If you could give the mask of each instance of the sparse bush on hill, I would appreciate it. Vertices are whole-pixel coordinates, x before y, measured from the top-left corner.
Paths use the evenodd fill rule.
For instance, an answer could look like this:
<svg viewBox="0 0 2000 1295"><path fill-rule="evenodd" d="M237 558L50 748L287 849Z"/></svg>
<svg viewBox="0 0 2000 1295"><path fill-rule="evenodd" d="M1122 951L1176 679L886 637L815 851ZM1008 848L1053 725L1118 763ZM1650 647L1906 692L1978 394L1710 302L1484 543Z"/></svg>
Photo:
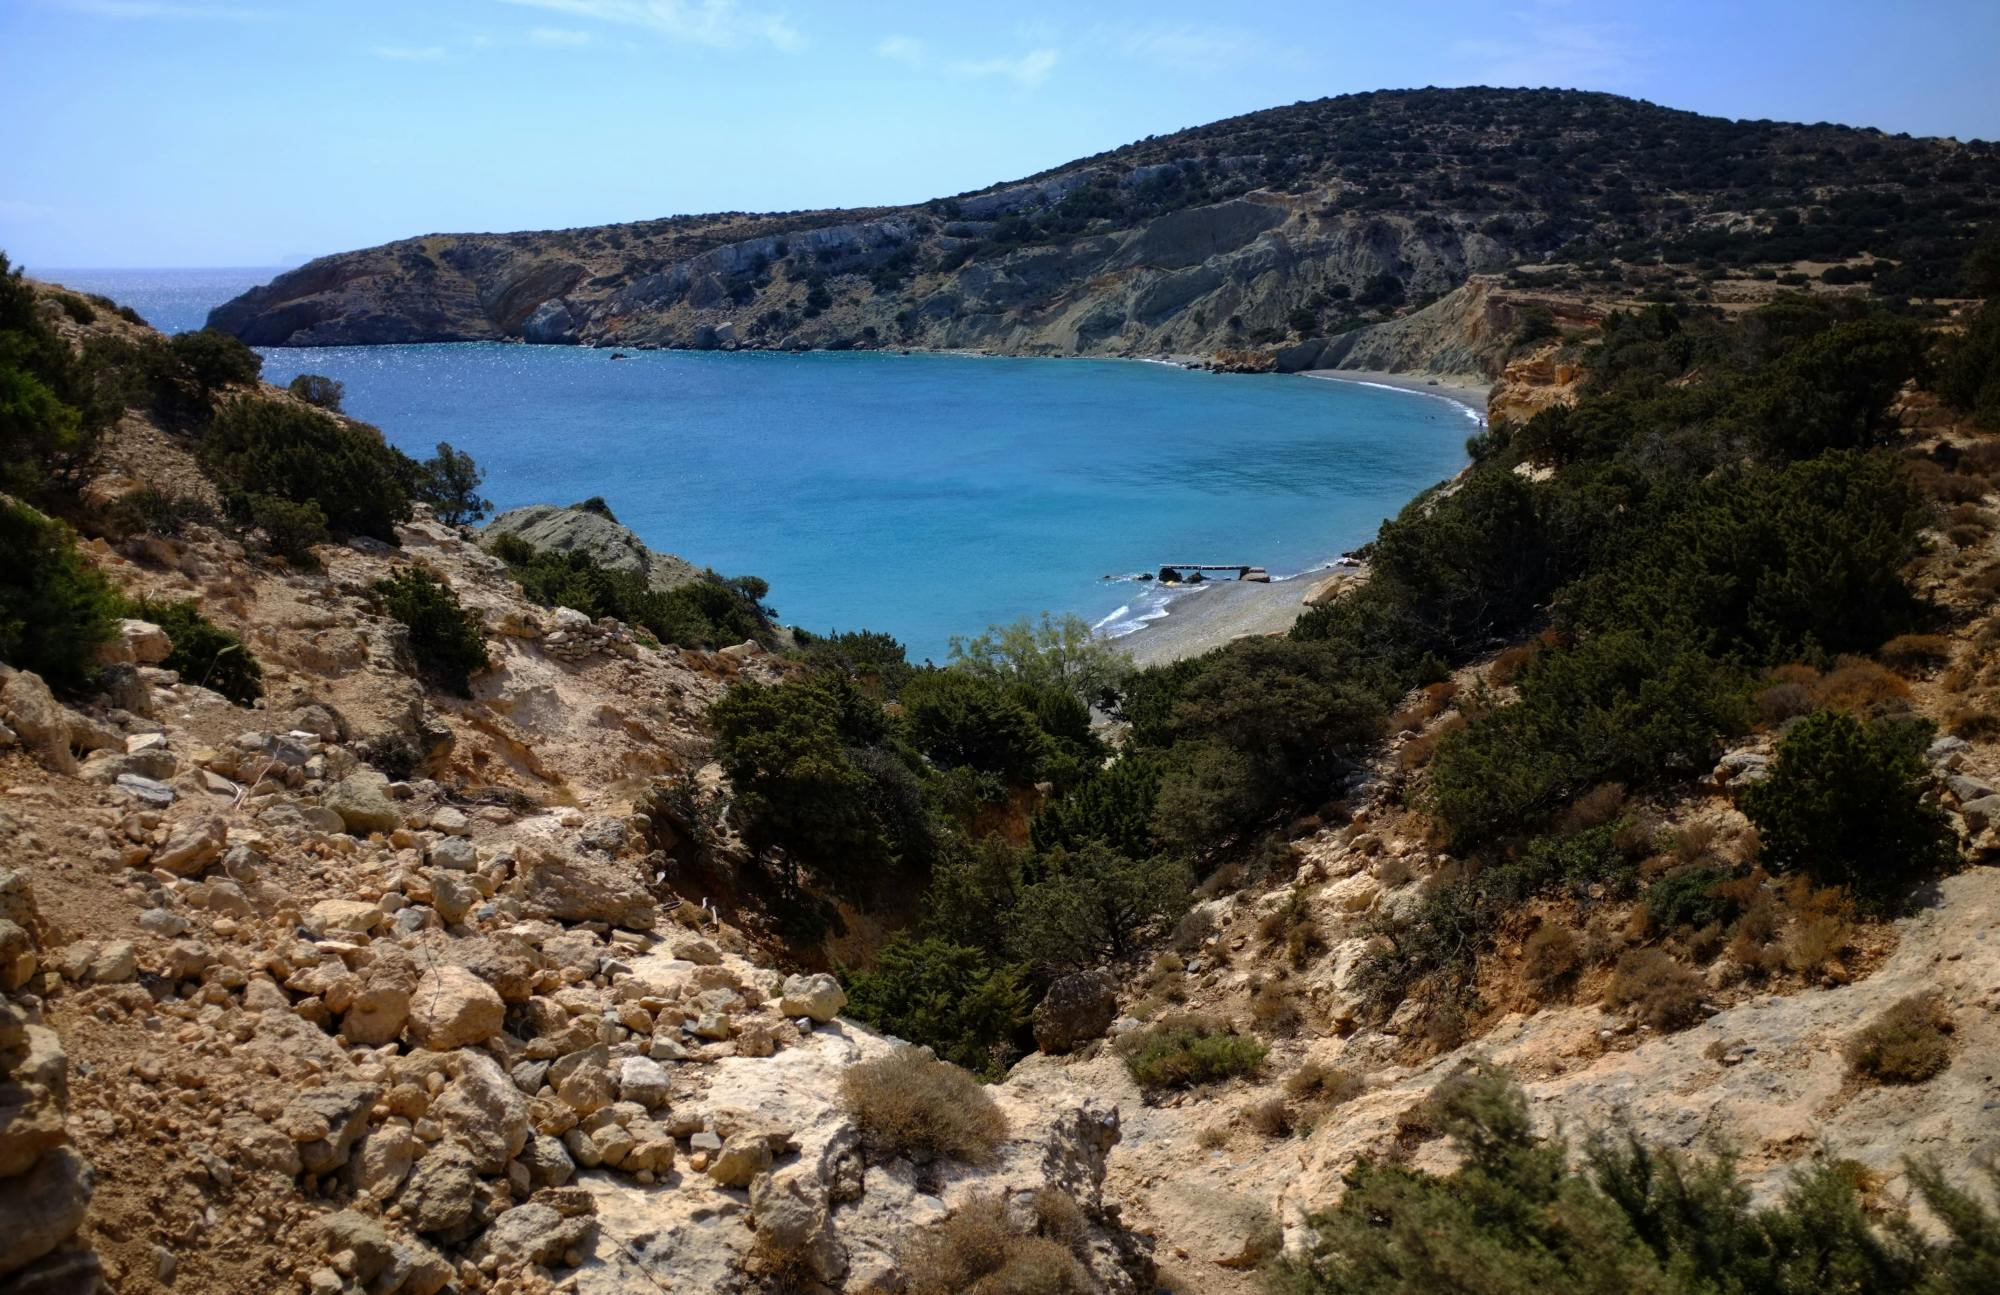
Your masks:
<svg viewBox="0 0 2000 1295"><path fill-rule="evenodd" d="M331 529L395 542L394 524L410 518L409 499L397 462L399 457L372 428L348 424L320 411L251 396L239 396L221 405L199 444L200 460L224 489L233 510L246 517L255 514L258 495L319 508Z"/></svg>
<svg viewBox="0 0 2000 1295"><path fill-rule="evenodd" d="M769 587L755 576L726 579L710 571L691 582L659 592L638 572L606 568L581 551L539 550L515 534L503 533L489 541L490 551L505 562L529 599L549 607L567 606L595 619L608 616L649 631L661 642L687 647L714 648L748 640L769 643L772 637L771 611L760 603Z"/></svg>
<svg viewBox="0 0 2000 1295"><path fill-rule="evenodd" d="M470 676L490 666L478 615L462 606L450 585L424 567L408 566L377 582L373 588L385 611L408 629L411 650L421 672L442 688L462 697L470 697Z"/></svg>
<svg viewBox="0 0 2000 1295"><path fill-rule="evenodd" d="M86 685L94 674L94 651L114 635L116 619L123 613L124 600L113 585L78 554L69 528L23 504L0 498L0 661L42 676L56 691L75 691Z"/></svg>
<svg viewBox="0 0 2000 1295"><path fill-rule="evenodd" d="M814 668L840 671L853 679L879 701L894 701L915 669L908 661L904 645L888 634L875 631L845 631L821 635L795 629L801 658Z"/></svg>
<svg viewBox="0 0 2000 1295"><path fill-rule="evenodd" d="M448 442L438 442L434 457L420 462L399 454L399 464L404 468L408 491L414 499L429 504L440 522L452 526L469 524L482 518L494 505L477 493L485 477L469 453L454 449Z"/></svg>
<svg viewBox="0 0 2000 1295"><path fill-rule="evenodd" d="M1909 1166L1917 1193L1942 1225L1941 1235L1923 1232L1894 1204L1862 1197L1857 1166L1818 1158L1800 1167L1779 1201L1759 1207L1728 1159L1702 1159L1650 1146L1625 1129L1594 1132L1575 1168L1567 1142L1534 1137L1522 1092L1501 1073L1485 1072L1438 1090L1433 1118L1465 1157L1456 1171L1435 1176L1384 1161L1363 1161L1350 1172L1339 1205L1310 1219L1305 1254L1278 1262L1271 1278L1279 1295L1403 1295L1415 1291L1535 1291L1580 1295L1612 1290L1688 1295L1727 1290L1792 1295L1832 1290L1964 1295L1988 1287L2000 1265L2000 1218L1989 1204L1947 1184L1930 1165Z"/></svg>
<svg viewBox="0 0 2000 1295"><path fill-rule="evenodd" d="M965 1070L929 1056L920 1048L903 1046L874 1059L848 1067L841 1077L841 1097L867 1145L884 1159L904 1155L923 1162L943 1157L975 1165L988 1163L1007 1133L1006 1118L980 1084Z"/></svg>
<svg viewBox="0 0 2000 1295"><path fill-rule="evenodd" d="M255 383L261 375L262 359L254 350L232 335L214 330L203 329L174 335L168 341L168 346L174 356L187 370L205 397L211 397L227 386Z"/></svg>
<svg viewBox="0 0 2000 1295"><path fill-rule="evenodd" d="M1904 1084L1923 1082L1942 1072L1950 1064L1954 1026L1951 1015L1937 996L1920 994L1904 998L1881 1012L1850 1040L1846 1053L1854 1076L1877 1083Z"/></svg>
<svg viewBox="0 0 2000 1295"><path fill-rule="evenodd" d="M335 379L315 374L299 374L292 379L287 388L290 394L308 404L335 413L341 412L345 394L344 384Z"/></svg>
<svg viewBox="0 0 2000 1295"><path fill-rule="evenodd" d="M877 953L872 967L847 976L847 1014L895 1036L932 1048L941 1058L983 1075L995 1075L1004 1068L995 1062L1028 1022L1028 999L1014 965L993 965L982 950L934 937L920 938L906 932L893 939Z"/></svg>
<svg viewBox="0 0 2000 1295"><path fill-rule="evenodd" d="M38 317L34 292L0 252L0 489L21 492L38 488L51 472L71 463L88 450L87 427L79 408L79 383L68 345Z"/></svg>
<svg viewBox="0 0 2000 1295"><path fill-rule="evenodd" d="M1950 866L1957 859L1956 837L1927 789L1929 771L1922 757L1932 730L1927 723L1864 720L1836 710L1805 717L1781 742L1768 779L1745 790L1739 803L1758 831L1762 861L1777 872L1802 872L1819 885L1847 887L1859 901L1878 910L1891 907L1913 883Z"/></svg>
<svg viewBox="0 0 2000 1295"><path fill-rule="evenodd" d="M1269 1049L1255 1038L1240 1034L1225 1021L1197 1014L1177 1013L1120 1037L1115 1047L1135 1082L1148 1089L1189 1088L1255 1072L1262 1066Z"/></svg>
<svg viewBox="0 0 2000 1295"><path fill-rule="evenodd" d="M1645 948L1628 951L1619 961L1603 997L1606 1008L1629 1009L1643 1024L1662 1031L1677 1030L1696 1023L1701 1017L1702 981L1692 970L1657 948Z"/></svg>
<svg viewBox="0 0 2000 1295"><path fill-rule="evenodd" d="M1082 1244L1081 1217L1073 1201L1062 1218L1075 1220L1066 1227L1041 1199L1054 1189L1038 1194L1035 1228L1024 1232L1012 1220L1004 1197L987 1194L971 1196L945 1220L916 1232L897 1259L910 1295L1090 1295L1100 1288L1073 1252Z"/></svg>
<svg viewBox="0 0 2000 1295"><path fill-rule="evenodd" d="M1057 619L1044 612L1037 622L1025 618L1005 626L991 626L985 633L969 638L954 637L948 646L951 667L1009 684L1023 684L1033 689L1064 688L1085 704L1096 704L1115 689L1131 670L1129 657L1114 642L1095 635L1084 620L1071 614Z"/></svg>
<svg viewBox="0 0 2000 1295"><path fill-rule="evenodd" d="M240 638L209 621L191 601L154 602L141 600L133 604L127 614L158 624L172 641L172 653L160 664L178 674L184 681L211 689L246 707L262 695L262 667Z"/></svg>

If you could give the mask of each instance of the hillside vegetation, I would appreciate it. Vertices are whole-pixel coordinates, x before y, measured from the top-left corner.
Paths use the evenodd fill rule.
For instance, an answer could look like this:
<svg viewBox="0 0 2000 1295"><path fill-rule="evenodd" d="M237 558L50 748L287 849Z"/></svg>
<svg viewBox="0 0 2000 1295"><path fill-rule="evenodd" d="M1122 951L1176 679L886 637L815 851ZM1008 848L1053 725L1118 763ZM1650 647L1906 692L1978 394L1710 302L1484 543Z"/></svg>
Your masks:
<svg viewBox="0 0 2000 1295"><path fill-rule="evenodd" d="M1142 141L1008 184L908 207L756 215L725 213L559 231L428 236L319 259L216 309L209 323L255 344L301 345L477 339L678 347L977 348L1020 354L1185 354L1245 367L1342 362L1354 346L1330 340L1416 311L1478 276L1521 272L1512 287L1531 296L1604 301L1661 293L1759 298L1783 280L1872 295L1901 307L1950 295L1976 226L2000 212L2000 157L1988 143L1892 137L1871 129L1716 119L1613 96L1580 92L1469 89L1378 92L1294 104ZM1479 363L1497 364L1504 347L1484 346Z"/></svg>
<svg viewBox="0 0 2000 1295"><path fill-rule="evenodd" d="M1743 243L1828 236L1838 195L1821 185L1797 229L1763 190L1840 157L1880 197L1923 172L1937 201L1874 226L1870 282L1724 302L1667 286L1492 339L1510 401L1471 443L1472 465L1383 523L1360 579L1273 636L1143 670L1074 618L1026 620L955 640L946 666L914 665L885 633L782 631L756 577L607 566L638 543L590 499L598 550L485 530L478 464L448 444L418 461L345 414L332 384L266 385L247 345L213 330L165 340L110 304L0 273L0 752L10 856L0 878L0 1186L0 1280L236 1291L683 1290L1296 1290L1982 1291L2000 1259L1984 1156L2000 1034L2000 608L1999 243L1962 237L1984 200L1974 150L1826 128L1717 124L1598 97L1467 92L1356 97L1223 123L1201 145L1293 159L1252 191L1099 212L1079 235L1037 218L936 277L1154 236L1162 221L1366 181L1412 203L1462 137L1510 106L1525 160L1487 183L1544 212L1578 276L1636 263L1633 238L1696 237L1700 213L1761 194ZM1397 114L1420 112L1398 173L1302 139ZM1126 178L1192 146L1177 136L1113 155ZM997 189L921 219L974 222ZM1627 204L1599 174L1647 165Z"/></svg>

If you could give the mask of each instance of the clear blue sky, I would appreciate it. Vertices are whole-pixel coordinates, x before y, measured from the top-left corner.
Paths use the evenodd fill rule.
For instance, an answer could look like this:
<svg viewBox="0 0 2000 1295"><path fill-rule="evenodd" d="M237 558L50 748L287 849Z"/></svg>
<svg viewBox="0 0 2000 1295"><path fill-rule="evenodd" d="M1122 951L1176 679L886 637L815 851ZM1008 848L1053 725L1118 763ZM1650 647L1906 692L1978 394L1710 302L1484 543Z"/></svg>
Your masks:
<svg viewBox="0 0 2000 1295"><path fill-rule="evenodd" d="M36 267L268 265L424 232L558 227L711 210L774 210L914 201L1009 179L1141 137L1259 108L1348 91L1430 85L1552 85L1608 90L1713 114L1861 124L1921 134L2000 138L2000 0L1598 1L1268 0L1264 3L853 3L813 0L0 0L0 119L10 123L0 174L0 248Z"/></svg>

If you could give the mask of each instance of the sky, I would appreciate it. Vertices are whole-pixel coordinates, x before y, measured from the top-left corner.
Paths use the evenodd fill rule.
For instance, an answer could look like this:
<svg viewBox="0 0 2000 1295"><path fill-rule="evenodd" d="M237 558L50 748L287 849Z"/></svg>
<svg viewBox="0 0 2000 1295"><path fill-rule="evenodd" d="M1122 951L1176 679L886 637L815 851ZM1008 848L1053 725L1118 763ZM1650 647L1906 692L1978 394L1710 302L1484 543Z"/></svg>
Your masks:
<svg viewBox="0 0 2000 1295"><path fill-rule="evenodd" d="M696 212L898 204L985 187L1141 138L1252 110L1346 92L1431 85L1559 86L1610 91L1725 117L1843 122L1917 134L2000 139L2000 0L1652 0L1270 0L1257 4L1015 0L1010 5L763 0L0 0L0 115L10 138L0 154L0 249L29 267L273 266L422 233L567 227Z"/></svg>

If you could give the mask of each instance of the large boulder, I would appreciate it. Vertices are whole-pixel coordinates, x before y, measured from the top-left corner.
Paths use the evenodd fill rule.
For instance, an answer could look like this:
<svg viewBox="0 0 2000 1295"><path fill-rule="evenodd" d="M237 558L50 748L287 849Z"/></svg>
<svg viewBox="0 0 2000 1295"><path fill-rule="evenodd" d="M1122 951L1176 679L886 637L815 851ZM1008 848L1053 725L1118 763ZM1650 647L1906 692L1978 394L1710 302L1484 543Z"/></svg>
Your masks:
<svg viewBox="0 0 2000 1295"><path fill-rule="evenodd" d="M805 1017L822 1024L832 1021L846 1003L846 995L834 976L824 973L793 975L784 980L779 1010L787 1017Z"/></svg>
<svg viewBox="0 0 2000 1295"><path fill-rule="evenodd" d="M479 1179L471 1152L458 1143L449 1141L436 1144L421 1157L410 1171L396 1200L412 1228L421 1233L451 1232L465 1226L472 1218Z"/></svg>
<svg viewBox="0 0 2000 1295"><path fill-rule="evenodd" d="M413 1045L435 1051L447 1051L484 1042L502 1031L506 1007L496 990L462 967L443 965L423 973L412 995L404 1034Z"/></svg>
<svg viewBox="0 0 2000 1295"><path fill-rule="evenodd" d="M504 1269L531 1264L553 1267L563 1263L568 1252L585 1250L595 1235L598 1221L589 1214L567 1217L549 1205L531 1201L507 1211L481 1236L474 1250L475 1258L494 1257Z"/></svg>
<svg viewBox="0 0 2000 1295"><path fill-rule="evenodd" d="M64 1146L45 1153L27 1173L0 1180L0 1243L0 1278L52 1252L72 1235L82 1223L94 1188L94 1176L88 1163L72 1148Z"/></svg>
<svg viewBox="0 0 2000 1295"><path fill-rule="evenodd" d="M508 1162L524 1148L531 1133L527 1100L495 1059L483 1052L468 1050L455 1054L458 1074L432 1101L427 1114L446 1134L470 1150L477 1171L488 1176L504 1173Z"/></svg>
<svg viewBox="0 0 2000 1295"><path fill-rule="evenodd" d="M325 807L337 814L348 832L356 836L365 836L374 832L390 832L400 825L402 816L400 808L389 794L387 777L376 771L363 769L344 778L329 791L324 800Z"/></svg>
<svg viewBox="0 0 2000 1295"><path fill-rule="evenodd" d="M658 924L659 910L640 874L630 862L600 858L576 859L551 851L520 859L511 889L524 905L539 914L566 923L598 921L633 930L651 930Z"/></svg>
<svg viewBox="0 0 2000 1295"><path fill-rule="evenodd" d="M0 683L0 717L25 745L38 755L46 767L57 773L74 774L78 766L70 748L70 713L57 702L41 677L29 671L12 671Z"/></svg>
<svg viewBox="0 0 2000 1295"><path fill-rule="evenodd" d="M334 1083L296 1095L279 1119L279 1127L296 1143L303 1170L321 1175L346 1165L353 1143L366 1131L369 1113L382 1094L381 1088L369 1083Z"/></svg>
<svg viewBox="0 0 2000 1295"><path fill-rule="evenodd" d="M173 830L165 844L155 851L150 860L151 865L180 876L191 877L199 876L209 865L220 859L228 839L228 825L218 816L195 822L184 823Z"/></svg>
<svg viewBox="0 0 2000 1295"><path fill-rule="evenodd" d="M1055 981L1033 1013L1032 1026L1037 1045L1045 1054L1058 1055L1070 1052L1084 1043L1102 1037L1116 1016L1116 983L1101 970L1070 975Z"/></svg>
<svg viewBox="0 0 2000 1295"><path fill-rule="evenodd" d="M643 575L654 589L664 591L693 581L699 573L682 558L649 550L634 532L615 520L608 512L581 505L565 507L543 504L510 510L495 517L483 531L487 542L501 535L514 535L539 550L560 553L581 552L602 567Z"/></svg>

